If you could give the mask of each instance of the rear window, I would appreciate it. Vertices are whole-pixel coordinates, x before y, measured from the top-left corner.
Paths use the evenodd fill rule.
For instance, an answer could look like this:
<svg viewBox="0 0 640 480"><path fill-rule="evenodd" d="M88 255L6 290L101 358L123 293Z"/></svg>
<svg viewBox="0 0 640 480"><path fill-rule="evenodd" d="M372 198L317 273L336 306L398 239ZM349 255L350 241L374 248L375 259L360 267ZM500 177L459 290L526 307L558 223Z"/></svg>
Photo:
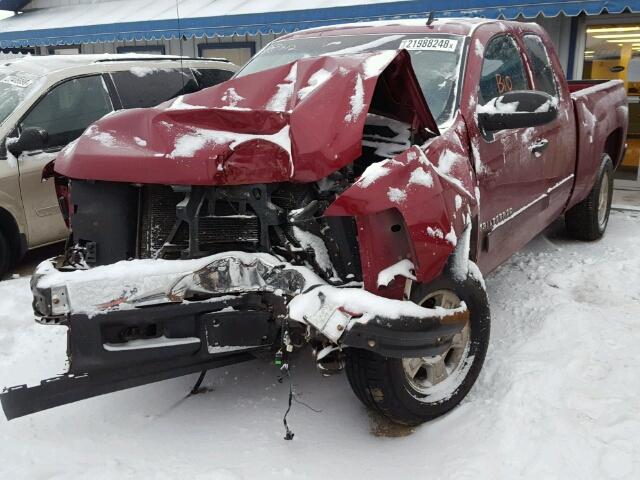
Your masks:
<svg viewBox="0 0 640 480"><path fill-rule="evenodd" d="M124 109L152 107L185 93L190 93L200 89L190 69L166 69L143 65L134 67L128 71L114 72L110 74L117 90Z"/></svg>
<svg viewBox="0 0 640 480"><path fill-rule="evenodd" d="M535 89L546 93L557 98L558 94L557 84L548 53L542 41L538 36L532 35L525 35L524 41L526 52L531 64L532 73L535 84Z"/></svg>

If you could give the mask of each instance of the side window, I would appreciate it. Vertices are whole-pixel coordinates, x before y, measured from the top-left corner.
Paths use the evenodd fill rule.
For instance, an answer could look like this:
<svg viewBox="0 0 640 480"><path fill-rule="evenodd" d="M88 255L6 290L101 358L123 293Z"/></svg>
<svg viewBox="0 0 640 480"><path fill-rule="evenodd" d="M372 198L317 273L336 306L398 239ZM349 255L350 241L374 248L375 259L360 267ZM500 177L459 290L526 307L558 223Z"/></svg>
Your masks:
<svg viewBox="0 0 640 480"><path fill-rule="evenodd" d="M483 105L492 99L509 91L529 89L528 83L519 49L513 38L508 35L502 35L491 39L485 49L483 64L480 81L479 98L479 103Z"/></svg>
<svg viewBox="0 0 640 480"><path fill-rule="evenodd" d="M535 89L541 91L545 92L552 96L558 97L558 91L557 84L552 67L549 55L544 45L539 37L534 35L526 35L524 38L525 49L531 65L533 79L535 84Z"/></svg>
<svg viewBox="0 0 640 480"><path fill-rule="evenodd" d="M183 71L179 69L163 69L152 66L144 65L133 67L128 71L115 72L111 74L124 109L152 107L185 93L190 93L198 90L197 84L190 69L186 68Z"/></svg>
<svg viewBox="0 0 640 480"><path fill-rule="evenodd" d="M79 137L88 126L113 110L110 98L105 84L101 76L97 75L69 80L55 87L46 94L25 117L20 124L20 130L30 127L39 127L47 131L48 137L46 148L62 147Z"/></svg>
<svg viewBox="0 0 640 480"><path fill-rule="evenodd" d="M193 72L195 77L198 83L200 89L211 87L223 82L229 79L233 75L232 71L223 70L219 69L213 69L201 68L195 69L194 67Z"/></svg>

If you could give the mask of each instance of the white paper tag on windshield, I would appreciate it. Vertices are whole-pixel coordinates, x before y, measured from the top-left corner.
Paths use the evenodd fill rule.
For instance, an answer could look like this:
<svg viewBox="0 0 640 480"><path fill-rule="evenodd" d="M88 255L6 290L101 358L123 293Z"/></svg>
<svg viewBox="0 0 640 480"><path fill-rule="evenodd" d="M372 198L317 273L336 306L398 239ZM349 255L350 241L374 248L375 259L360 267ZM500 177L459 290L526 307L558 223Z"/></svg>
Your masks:
<svg viewBox="0 0 640 480"><path fill-rule="evenodd" d="M34 77L30 75L24 74L12 74L4 77L5 78L0 79L0 83L2 83L20 87L25 88L34 82Z"/></svg>
<svg viewBox="0 0 640 480"><path fill-rule="evenodd" d="M404 39L400 44L400 49L413 50L420 50L443 51L452 52L456 49L458 41L453 39L433 37L423 37L425 38Z"/></svg>

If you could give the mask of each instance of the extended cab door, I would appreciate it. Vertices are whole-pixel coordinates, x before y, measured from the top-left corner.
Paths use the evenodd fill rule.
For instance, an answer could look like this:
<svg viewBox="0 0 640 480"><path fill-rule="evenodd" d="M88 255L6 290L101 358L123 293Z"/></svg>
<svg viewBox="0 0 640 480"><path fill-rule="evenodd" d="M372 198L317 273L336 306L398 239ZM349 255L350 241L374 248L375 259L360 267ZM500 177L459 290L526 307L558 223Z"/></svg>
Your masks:
<svg viewBox="0 0 640 480"><path fill-rule="evenodd" d="M30 110L18 124L18 133L29 127L38 127L47 131L47 140L43 149L23 152L17 160L20 174L20 185L29 234L29 246L32 247L67 238L67 230L61 215L52 181L41 182L43 167L56 157L57 153L66 145L80 136L89 125L114 109L102 77L98 74L63 81L50 89Z"/></svg>
<svg viewBox="0 0 640 480"><path fill-rule="evenodd" d="M525 129L511 129L490 133L484 132L478 122L477 107L484 105L494 98L510 91L531 89L519 45L512 35L504 33L485 40L486 44L482 47L483 39L476 39L470 54L475 56L469 62L471 72L477 72L475 76L467 75L467 92L475 84L476 103L468 101L466 115L480 192L478 261L483 271L490 271L529 241L540 229L540 213L546 206L538 200L546 189L542 162L528 151L530 140Z"/></svg>
<svg viewBox="0 0 640 480"><path fill-rule="evenodd" d="M552 96L557 103L558 114L555 120L547 124L529 129L525 132L529 154L542 164L548 206L543 214L546 224L551 223L563 211L572 189L576 157L576 126L573 120L572 104L566 82L561 82L555 72L561 72L561 67L553 50L546 47L542 38L534 34L524 34L523 41L535 90L542 91Z"/></svg>

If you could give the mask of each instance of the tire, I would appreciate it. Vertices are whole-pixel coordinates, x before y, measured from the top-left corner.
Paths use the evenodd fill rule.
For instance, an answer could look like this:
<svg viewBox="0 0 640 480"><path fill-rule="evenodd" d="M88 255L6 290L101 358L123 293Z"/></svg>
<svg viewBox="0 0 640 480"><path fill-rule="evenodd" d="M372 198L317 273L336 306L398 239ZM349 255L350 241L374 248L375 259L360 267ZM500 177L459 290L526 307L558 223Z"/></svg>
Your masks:
<svg viewBox="0 0 640 480"><path fill-rule="evenodd" d="M396 423L411 425L417 425L442 415L457 406L468 393L479 375L486 355L490 333L490 311L485 289L479 280L470 275L462 281L456 281L449 275L444 275L427 285L415 284L410 298L417 303L427 306L432 299L423 304L422 300L439 292L453 292L458 299L465 302L470 312L469 330L464 349L465 353L451 374L435 387L420 388L416 384L417 374L413 380L407 372L407 365L420 359L403 359L389 358L363 349L347 349L346 354L346 372L351 388L359 399L368 407L386 416Z"/></svg>
<svg viewBox="0 0 640 480"><path fill-rule="evenodd" d="M569 236L575 239L586 241L592 241L600 239L603 235L607 226L610 212L613 189L613 165L610 156L605 153L602 157L601 165L598 172L594 186L587 197L581 202L574 206L565 213L565 224Z"/></svg>
<svg viewBox="0 0 640 480"><path fill-rule="evenodd" d="M2 280L8 271L11 265L11 251L9 243L3 233L0 230L0 280Z"/></svg>

